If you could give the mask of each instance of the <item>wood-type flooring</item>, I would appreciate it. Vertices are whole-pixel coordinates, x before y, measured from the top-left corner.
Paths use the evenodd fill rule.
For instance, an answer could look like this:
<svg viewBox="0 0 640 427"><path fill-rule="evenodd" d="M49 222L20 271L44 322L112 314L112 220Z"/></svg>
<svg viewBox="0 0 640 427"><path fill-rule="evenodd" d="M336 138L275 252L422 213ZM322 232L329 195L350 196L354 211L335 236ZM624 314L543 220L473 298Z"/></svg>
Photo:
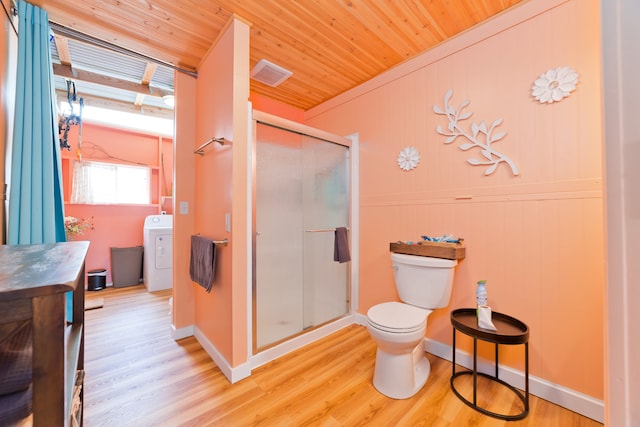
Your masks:
<svg viewBox="0 0 640 427"><path fill-rule="evenodd" d="M385 397L376 391L371 382L374 367L376 348L365 327L353 325L254 370L251 376L231 385L194 337L173 341L170 332L169 303L170 291L149 293L141 286L113 288L87 293L87 299L104 298L104 307L86 311L84 425L88 427L109 426L195 426L287 426L423 426L452 427L473 426L598 427L602 424L531 395L529 416L519 421L503 421L482 414L463 404L450 390L451 363L427 353L431 366L431 374L425 387L410 399L396 400ZM517 413L523 406L505 387L481 383L480 402L499 412ZM470 385L461 384L461 389L470 392Z"/></svg>

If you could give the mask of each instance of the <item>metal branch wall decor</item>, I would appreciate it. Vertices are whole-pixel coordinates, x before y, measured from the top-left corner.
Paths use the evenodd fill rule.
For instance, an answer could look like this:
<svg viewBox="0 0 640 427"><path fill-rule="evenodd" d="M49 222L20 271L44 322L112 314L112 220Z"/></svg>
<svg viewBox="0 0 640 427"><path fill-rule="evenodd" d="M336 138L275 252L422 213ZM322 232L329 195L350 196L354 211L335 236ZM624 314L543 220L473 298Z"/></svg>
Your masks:
<svg viewBox="0 0 640 427"><path fill-rule="evenodd" d="M488 126L485 121L478 123L472 122L469 129L464 129L460 122L468 119L472 116L473 112L463 112L464 108L470 104L470 100L463 101L457 109L453 106L449 104L453 94L453 90L449 89L444 96L444 104L441 108L437 104L432 108L436 114L446 116L449 122L446 131L439 124L435 130L440 134L448 138L443 142L448 145L460 137L469 142L460 143L459 148L464 151L476 148L480 149L481 159L473 157L466 159L468 163L474 166L488 166L483 173L488 176L493 173L501 163L506 163L511 169L513 175L518 175L519 171L514 162L505 155L494 149L493 144L504 138L507 132L496 132L496 128L504 121L500 118L495 120Z"/></svg>

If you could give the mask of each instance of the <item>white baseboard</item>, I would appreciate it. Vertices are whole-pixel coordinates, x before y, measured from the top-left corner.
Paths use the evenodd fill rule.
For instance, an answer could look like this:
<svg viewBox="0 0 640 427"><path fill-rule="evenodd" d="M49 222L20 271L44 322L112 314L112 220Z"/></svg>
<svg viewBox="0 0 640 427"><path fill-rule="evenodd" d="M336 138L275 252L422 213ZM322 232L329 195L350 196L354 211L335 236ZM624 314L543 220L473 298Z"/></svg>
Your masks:
<svg viewBox="0 0 640 427"><path fill-rule="evenodd" d="M538 397L600 422L604 423L604 402L587 395L529 374L529 393ZM524 372L504 365L499 365L498 372L500 378L515 387L524 390L525 378ZM452 361L452 347L437 341L426 338L424 346L426 351L441 358ZM471 354L457 349L456 354L456 364L470 370L473 365L473 358ZM495 367L493 362L478 358L478 371L490 375L495 375Z"/></svg>
<svg viewBox="0 0 640 427"><path fill-rule="evenodd" d="M196 326L194 333L194 336L209 355L214 362L229 381L232 384L250 376L251 374L251 367L248 362L233 368L216 348Z"/></svg>
<svg viewBox="0 0 640 427"><path fill-rule="evenodd" d="M359 313L355 313L354 318L354 323L358 325L366 327L367 325L367 316Z"/></svg>
<svg viewBox="0 0 640 427"><path fill-rule="evenodd" d="M175 325L171 324L171 335L173 339L177 341L194 335L194 326L192 325L185 327L177 329L176 330Z"/></svg>
<svg viewBox="0 0 640 427"><path fill-rule="evenodd" d="M533 395L551 402L604 424L605 409L603 401L560 385L556 384L535 376L529 375L529 392ZM524 372L504 365L499 365L499 377L508 383L524 391ZM452 362L452 346L427 338L425 338L424 345L425 351ZM471 370L473 363L472 355L458 349L456 353L456 364ZM495 374L495 367L492 361L478 359L478 371L490 375ZM367 326L367 316L357 313L355 317L355 324Z"/></svg>

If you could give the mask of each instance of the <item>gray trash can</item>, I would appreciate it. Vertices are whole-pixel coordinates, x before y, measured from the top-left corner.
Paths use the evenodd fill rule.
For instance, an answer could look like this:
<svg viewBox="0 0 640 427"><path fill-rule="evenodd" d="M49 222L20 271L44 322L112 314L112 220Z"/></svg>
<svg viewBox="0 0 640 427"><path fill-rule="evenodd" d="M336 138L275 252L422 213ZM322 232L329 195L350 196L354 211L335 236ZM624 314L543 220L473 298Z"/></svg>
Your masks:
<svg viewBox="0 0 640 427"><path fill-rule="evenodd" d="M143 254L143 246L122 248L111 247L111 267L113 286L117 288L137 285L141 283L142 276Z"/></svg>

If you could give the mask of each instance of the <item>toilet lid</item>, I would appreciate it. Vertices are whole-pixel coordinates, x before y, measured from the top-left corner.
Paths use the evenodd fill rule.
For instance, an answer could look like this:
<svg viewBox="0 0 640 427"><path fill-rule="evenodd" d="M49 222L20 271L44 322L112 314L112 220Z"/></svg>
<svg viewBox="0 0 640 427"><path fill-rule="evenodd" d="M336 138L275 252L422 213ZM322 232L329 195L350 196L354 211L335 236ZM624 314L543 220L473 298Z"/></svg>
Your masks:
<svg viewBox="0 0 640 427"><path fill-rule="evenodd" d="M395 301L379 304L374 306L369 309L367 315L369 322L383 330L394 332L410 332L424 327L428 315L430 311L417 307Z"/></svg>

